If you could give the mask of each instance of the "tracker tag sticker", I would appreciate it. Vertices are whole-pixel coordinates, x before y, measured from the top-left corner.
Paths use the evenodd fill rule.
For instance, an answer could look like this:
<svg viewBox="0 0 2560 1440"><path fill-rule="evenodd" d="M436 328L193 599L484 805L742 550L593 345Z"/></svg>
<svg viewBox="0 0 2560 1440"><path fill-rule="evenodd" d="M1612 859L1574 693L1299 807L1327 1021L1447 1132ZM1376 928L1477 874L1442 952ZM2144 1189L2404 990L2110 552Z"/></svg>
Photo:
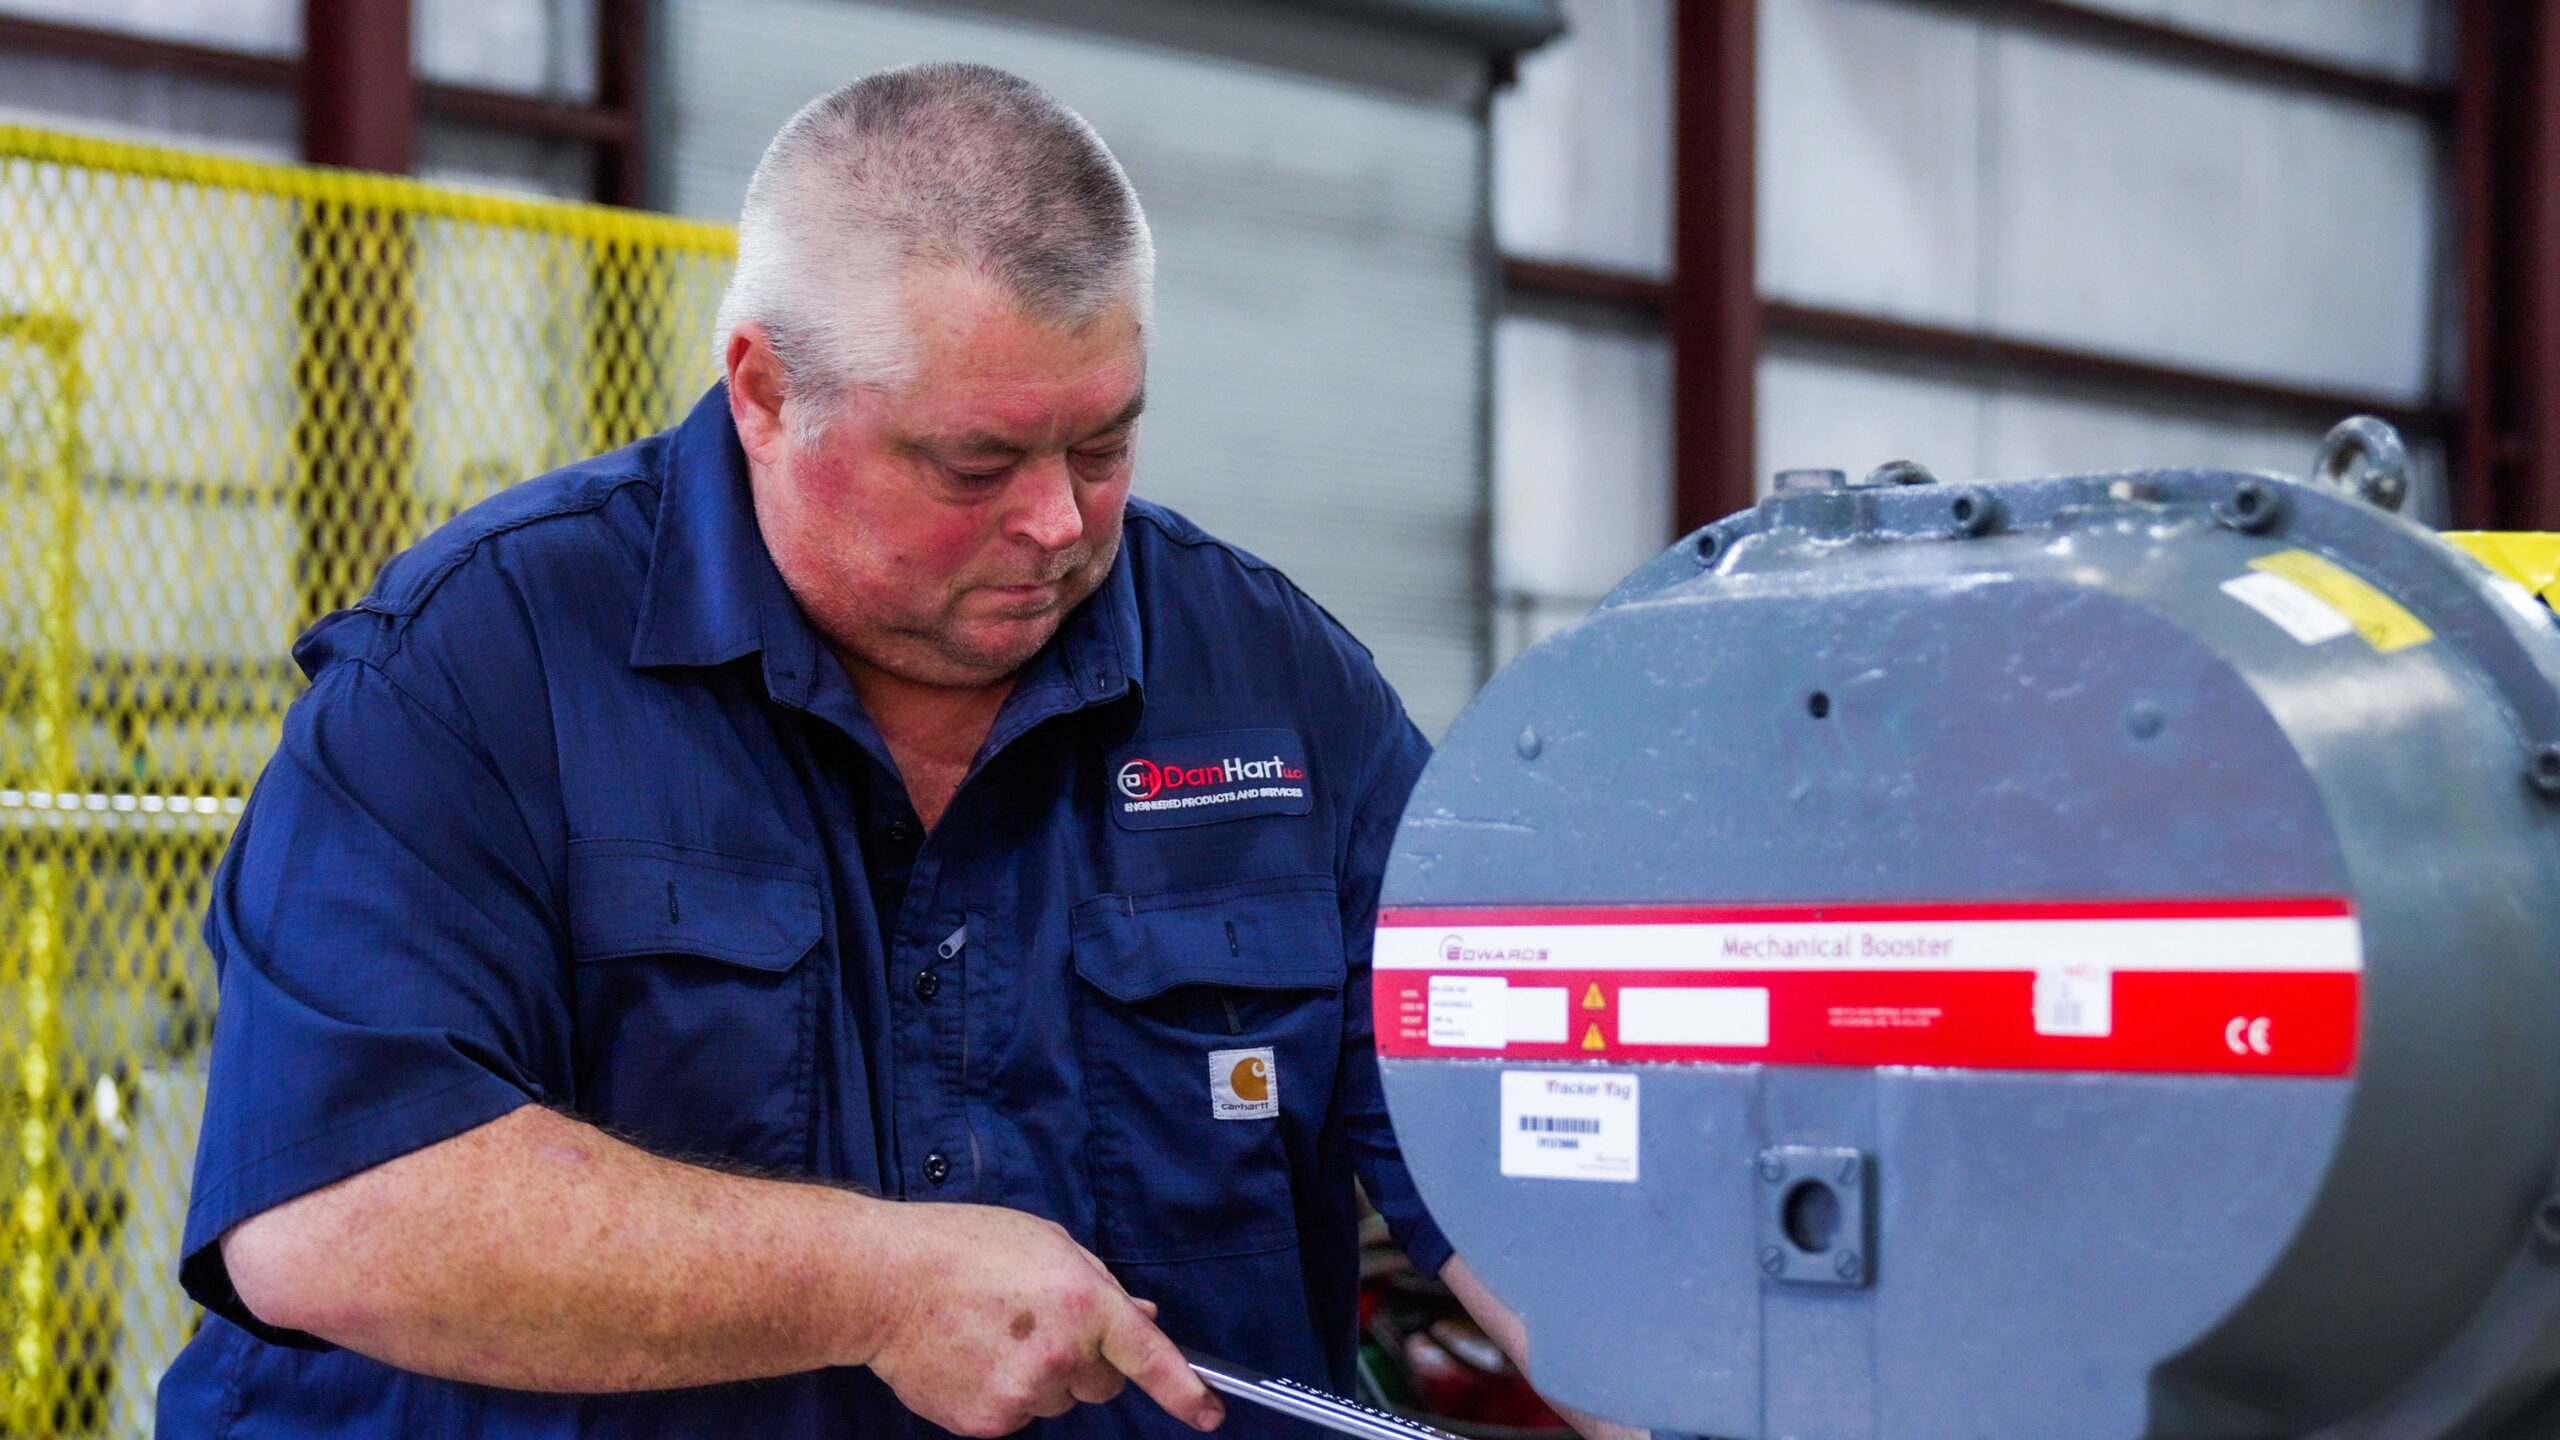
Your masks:
<svg viewBox="0 0 2560 1440"><path fill-rule="evenodd" d="M1500 1079L1498 1165L1503 1176L1629 1183L1639 1179L1639 1077L1634 1074L1578 1069L1503 1072Z"/></svg>
<svg viewBox="0 0 2560 1440"><path fill-rule="evenodd" d="M1114 820L1124 829L1141 830L1182 827L1269 815L1305 815L1313 810L1313 788L1303 745L1295 731L1272 728L1139 740L1112 753L1106 760L1107 805Z"/></svg>

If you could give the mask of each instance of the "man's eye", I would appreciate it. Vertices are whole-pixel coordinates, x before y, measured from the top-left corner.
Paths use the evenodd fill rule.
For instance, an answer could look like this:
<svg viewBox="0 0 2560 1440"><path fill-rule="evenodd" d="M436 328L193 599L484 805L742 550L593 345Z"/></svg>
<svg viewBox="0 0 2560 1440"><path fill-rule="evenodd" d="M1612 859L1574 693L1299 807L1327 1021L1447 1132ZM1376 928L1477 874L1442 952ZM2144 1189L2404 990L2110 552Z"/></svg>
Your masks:
<svg viewBox="0 0 2560 1440"><path fill-rule="evenodd" d="M971 470L945 465L944 471L954 482L964 488L984 488L1000 482L1006 473L1005 467L989 470Z"/></svg>

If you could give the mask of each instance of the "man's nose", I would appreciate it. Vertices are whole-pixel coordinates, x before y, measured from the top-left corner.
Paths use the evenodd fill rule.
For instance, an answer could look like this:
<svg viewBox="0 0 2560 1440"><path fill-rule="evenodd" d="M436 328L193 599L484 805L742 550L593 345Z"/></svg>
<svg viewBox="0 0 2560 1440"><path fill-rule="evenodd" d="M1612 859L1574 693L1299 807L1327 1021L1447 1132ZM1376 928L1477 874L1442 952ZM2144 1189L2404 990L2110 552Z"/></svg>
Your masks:
<svg viewBox="0 0 2560 1440"><path fill-rule="evenodd" d="M1084 526L1073 475L1064 455L1047 455L1026 462L1018 483L1020 499L1011 527L1014 532L1044 550L1054 552L1069 548L1081 538Z"/></svg>

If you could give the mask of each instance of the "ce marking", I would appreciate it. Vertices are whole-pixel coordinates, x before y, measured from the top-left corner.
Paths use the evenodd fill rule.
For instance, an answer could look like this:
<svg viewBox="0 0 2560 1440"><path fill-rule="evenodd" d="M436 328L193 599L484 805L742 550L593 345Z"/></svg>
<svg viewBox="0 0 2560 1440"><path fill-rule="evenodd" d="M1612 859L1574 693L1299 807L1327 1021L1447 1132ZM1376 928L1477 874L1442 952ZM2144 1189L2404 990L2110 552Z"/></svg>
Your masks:
<svg viewBox="0 0 2560 1440"><path fill-rule="evenodd" d="M2228 1049L2236 1056L2268 1056L2272 1055L2271 1036L2271 1017L2234 1016L2224 1027L2223 1038Z"/></svg>

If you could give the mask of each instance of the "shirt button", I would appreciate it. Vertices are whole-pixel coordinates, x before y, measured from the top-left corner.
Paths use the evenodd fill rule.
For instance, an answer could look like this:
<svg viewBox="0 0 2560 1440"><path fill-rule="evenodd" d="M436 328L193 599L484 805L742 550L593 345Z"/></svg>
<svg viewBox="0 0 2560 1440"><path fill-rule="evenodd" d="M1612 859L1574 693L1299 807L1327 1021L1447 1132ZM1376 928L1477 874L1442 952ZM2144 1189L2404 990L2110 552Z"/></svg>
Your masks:
<svg viewBox="0 0 2560 1440"><path fill-rule="evenodd" d="M950 1176L951 1166L949 1159L942 1152L936 1151L928 1154L924 1159L922 1173L927 1181L936 1186L944 1184Z"/></svg>
<svg viewBox="0 0 2560 1440"><path fill-rule="evenodd" d="M930 969L918 972L912 982L912 993L919 1002L931 1002L938 994L941 984L938 974Z"/></svg>
<svg viewBox="0 0 2560 1440"><path fill-rule="evenodd" d="M914 840L914 829L905 820L893 820L887 824L883 831L884 837L890 844L903 847Z"/></svg>

